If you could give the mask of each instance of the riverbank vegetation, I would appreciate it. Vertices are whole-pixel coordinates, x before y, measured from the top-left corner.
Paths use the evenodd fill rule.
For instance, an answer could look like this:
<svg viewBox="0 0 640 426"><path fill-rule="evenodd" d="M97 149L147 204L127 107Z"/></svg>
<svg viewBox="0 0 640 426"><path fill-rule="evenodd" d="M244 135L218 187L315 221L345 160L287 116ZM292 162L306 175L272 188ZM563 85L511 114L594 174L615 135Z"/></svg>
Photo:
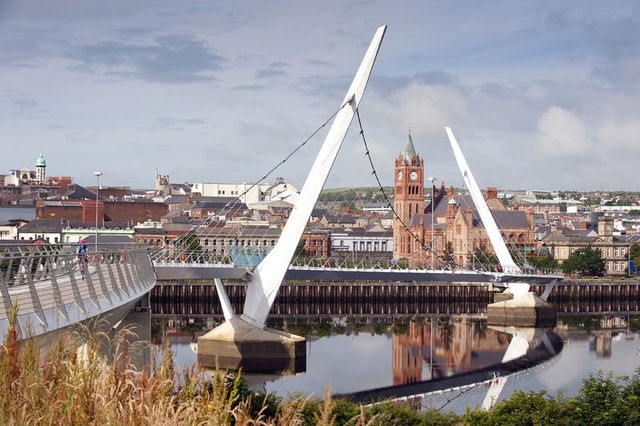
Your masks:
<svg viewBox="0 0 640 426"><path fill-rule="evenodd" d="M284 397L250 391L241 376L220 370L207 375L195 369L175 372L168 345L144 370L136 370L131 363L133 346L129 343L131 334L125 330L113 338L107 338L106 334L82 329L87 343L78 351L71 338L62 338L43 357L32 338L21 341L19 331L12 326L3 340L0 350L0 424L15 425L41 424L76 425L339 425L519 425L640 424L640 372L630 378L601 373L587 377L576 396L551 396L544 392L516 392L508 400L498 403L490 412L472 408L462 415L435 411L419 412L407 404L389 402L367 407L330 397L328 390L321 398L302 395ZM106 344L116 355L109 359L100 356Z"/></svg>

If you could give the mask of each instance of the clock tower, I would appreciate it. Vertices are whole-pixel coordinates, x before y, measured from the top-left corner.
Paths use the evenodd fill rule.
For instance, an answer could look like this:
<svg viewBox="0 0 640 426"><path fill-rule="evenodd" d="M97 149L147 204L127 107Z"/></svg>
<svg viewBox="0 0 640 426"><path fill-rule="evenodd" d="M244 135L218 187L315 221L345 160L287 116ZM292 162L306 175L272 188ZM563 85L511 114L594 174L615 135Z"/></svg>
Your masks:
<svg viewBox="0 0 640 426"><path fill-rule="evenodd" d="M411 254L411 236L407 230L414 215L424 213L424 160L416 153L411 134L409 133L407 142L402 153L395 159L394 182L394 209L397 215L394 221L394 234L393 258L397 260Z"/></svg>

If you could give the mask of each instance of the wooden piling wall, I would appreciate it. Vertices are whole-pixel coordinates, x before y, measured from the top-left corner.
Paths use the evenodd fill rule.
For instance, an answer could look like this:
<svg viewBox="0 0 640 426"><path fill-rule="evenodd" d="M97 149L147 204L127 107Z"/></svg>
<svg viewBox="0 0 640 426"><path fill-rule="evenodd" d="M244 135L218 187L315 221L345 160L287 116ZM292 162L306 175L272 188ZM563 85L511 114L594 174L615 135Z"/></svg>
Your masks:
<svg viewBox="0 0 640 426"><path fill-rule="evenodd" d="M467 283L373 282L293 282L287 281L281 287L272 309L271 314L300 314L311 315L317 312L344 315L372 313L392 315L396 313L440 313L445 314L482 313L493 300L488 284ZM556 285L548 301L557 307L559 313L602 312L640 312L640 280L565 280ZM220 306L213 282L199 281L188 282L176 281L159 281L151 293L151 301L154 312L194 314L203 313L220 314ZM236 312L241 312L246 292L246 283L227 282L225 287ZM544 291L544 285L533 285L531 289L539 295Z"/></svg>
<svg viewBox="0 0 640 426"><path fill-rule="evenodd" d="M271 311L272 314L302 314L309 315L319 311L331 314L357 314L372 313L383 314L432 312L430 313L456 314L475 312L486 307L490 296L486 286L476 284L426 283L403 282L399 283L286 282L280 289ZM212 307L212 313L218 313L219 303L213 283L198 282L194 283L172 282L159 282L150 295L154 313L160 309L169 313L179 313L183 308L209 311L208 306ZM236 312L241 312L246 292L246 284L225 283L226 290Z"/></svg>

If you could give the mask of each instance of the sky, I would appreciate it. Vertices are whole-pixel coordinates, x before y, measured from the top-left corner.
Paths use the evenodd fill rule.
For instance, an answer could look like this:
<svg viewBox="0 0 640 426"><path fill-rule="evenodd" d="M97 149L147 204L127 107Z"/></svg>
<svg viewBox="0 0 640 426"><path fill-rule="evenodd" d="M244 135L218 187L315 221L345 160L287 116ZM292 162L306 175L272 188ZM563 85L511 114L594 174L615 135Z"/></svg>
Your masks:
<svg viewBox="0 0 640 426"><path fill-rule="evenodd" d="M231 1L119 0L0 0L0 174L24 167L33 169L41 151L47 162L47 176L70 176L82 186L96 185L95 171L101 171L100 185L153 188L155 174L169 175L171 182L256 182L267 174L267 183L281 177L300 188L325 136L328 125L272 173L268 174L336 112L378 26L388 27L359 111L364 135L376 173L372 171L357 121L353 122L325 187L376 186L376 175L383 185L393 185L393 159L403 150L410 131L417 151L425 160L425 174L456 187L464 186L443 127L450 125L481 188L552 190L640 190L640 7L636 1L533 1L359 0L347 1L247 0Z"/></svg>

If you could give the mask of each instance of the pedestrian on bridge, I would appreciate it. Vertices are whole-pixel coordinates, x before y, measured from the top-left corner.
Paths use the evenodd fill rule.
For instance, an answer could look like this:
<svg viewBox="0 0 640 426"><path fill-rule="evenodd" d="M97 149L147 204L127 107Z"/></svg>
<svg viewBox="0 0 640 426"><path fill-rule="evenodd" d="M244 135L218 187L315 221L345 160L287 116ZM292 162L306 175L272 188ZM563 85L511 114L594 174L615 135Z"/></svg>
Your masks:
<svg viewBox="0 0 640 426"><path fill-rule="evenodd" d="M85 239L81 239L76 249L77 259L78 266L81 272L81 276L84 281L85 278L85 273L87 269L88 258L87 255L88 248Z"/></svg>

